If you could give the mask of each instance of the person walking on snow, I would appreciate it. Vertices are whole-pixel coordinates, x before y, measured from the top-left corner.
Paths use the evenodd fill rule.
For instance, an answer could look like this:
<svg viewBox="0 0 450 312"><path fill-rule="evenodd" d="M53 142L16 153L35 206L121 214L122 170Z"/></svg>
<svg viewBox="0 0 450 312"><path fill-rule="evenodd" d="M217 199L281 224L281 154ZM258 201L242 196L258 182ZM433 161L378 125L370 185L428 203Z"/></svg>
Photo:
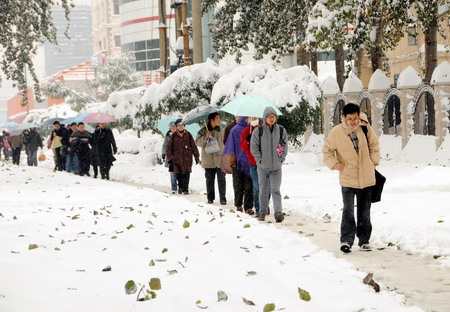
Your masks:
<svg viewBox="0 0 450 312"><path fill-rule="evenodd" d="M280 189L282 178L282 164L285 160L288 150L288 139L286 130L281 126L277 124L277 115L273 107L266 107L263 114L263 125L255 129L251 137L250 146L251 152L256 161L259 185L260 215L257 220L264 221L268 212L269 190L272 197L275 214L274 215L276 222L281 222L285 219L282 210L282 199Z"/></svg>
<svg viewBox="0 0 450 312"><path fill-rule="evenodd" d="M220 115L217 112L209 114L207 125L200 130L197 135L196 142L197 146L201 148L201 162L202 166L205 170L206 185L207 191L207 199L210 204L214 202L215 198L215 176L217 175L219 193L221 205L226 205L226 182L225 173L223 173L220 167L223 148L224 146L223 142L224 128L220 125L221 121ZM214 153L208 154L205 150L209 136L216 139L220 150Z"/></svg>
<svg viewBox="0 0 450 312"><path fill-rule="evenodd" d="M78 175L79 173L79 164L78 157L75 151L70 146L70 138L73 133L77 131L78 131L78 127L77 123L73 122L70 126L70 129L67 130L62 132L62 135L64 135L61 140L62 145L61 149L65 149L65 170L70 173L71 172Z"/></svg>
<svg viewBox="0 0 450 312"><path fill-rule="evenodd" d="M333 128L326 139L323 149L323 159L325 163L330 169L339 171L339 180L342 188L343 206L340 239L342 252L349 253L353 244L356 235L359 240L358 244L361 251L371 251L372 249L369 243L372 230L370 217L371 199L371 186L375 185L375 168L380 162L380 152L378 139L376 133L368 123L366 114L360 113L360 107L352 102L344 106L343 111L342 123ZM357 221L355 224L354 207L354 201L355 195L357 204ZM367 137L363 130L364 126L367 130Z"/></svg>
<svg viewBox="0 0 450 312"><path fill-rule="evenodd" d="M167 167L169 171L170 175L171 186L172 194L175 194L177 191L177 181L176 176L173 169L173 164L172 160L168 158L166 154L168 142L169 142L171 135L177 131L177 126L176 128L175 122L171 121L169 124L169 131L165 134L165 139L162 146L162 153L161 157L164 162L165 167Z"/></svg>
<svg viewBox="0 0 450 312"><path fill-rule="evenodd" d="M172 160L178 184L178 193L180 194L189 195L189 186L190 174L192 170L192 157L194 157L197 165L199 162L199 154L198 149L192 136L185 128L183 124L181 124L182 119L178 119L175 123L177 126L177 131L171 135L166 152L166 156Z"/></svg>
<svg viewBox="0 0 450 312"><path fill-rule="evenodd" d="M25 135L24 142L26 149L28 166L37 166L37 151L39 147L42 149L43 145L41 137L35 128L31 128L29 132Z"/></svg>
<svg viewBox="0 0 450 312"><path fill-rule="evenodd" d="M233 180L234 198L234 203L236 210L242 212L244 211L250 215L254 215L253 206L253 201L252 182L250 176L250 168L247 156L245 152L241 150L240 145L241 133L248 125L248 117L239 117L236 125L231 129L224 148L223 154L227 155L230 166L233 171L232 176Z"/></svg>
<svg viewBox="0 0 450 312"><path fill-rule="evenodd" d="M89 169L90 171L90 149L89 145L91 145L92 136L89 132L85 130L85 126L83 122L79 122L78 125L78 131L71 134L70 141L70 146L77 154L79 165L79 172L80 176L86 175L90 176Z"/></svg>
<svg viewBox="0 0 450 312"><path fill-rule="evenodd" d="M117 153L117 148L114 136L112 130L106 127L106 123L99 123L98 128L94 133L96 150L98 157L98 162L100 169L101 179L109 180L110 169L116 159L113 155Z"/></svg>
<svg viewBox="0 0 450 312"><path fill-rule="evenodd" d="M244 129L241 134L240 147L246 154L249 162L250 168L250 174L252 182L253 189L253 200L256 213L254 217L259 217L260 212L259 195L259 186L257 170L256 161L251 152L250 147L250 143L251 137L254 131L257 127L261 125L258 117L249 117L249 126Z"/></svg>
<svg viewBox="0 0 450 312"><path fill-rule="evenodd" d="M19 133L21 134L11 136L12 159L13 163L13 164L20 165L20 155L22 147L23 141L24 136L23 133Z"/></svg>

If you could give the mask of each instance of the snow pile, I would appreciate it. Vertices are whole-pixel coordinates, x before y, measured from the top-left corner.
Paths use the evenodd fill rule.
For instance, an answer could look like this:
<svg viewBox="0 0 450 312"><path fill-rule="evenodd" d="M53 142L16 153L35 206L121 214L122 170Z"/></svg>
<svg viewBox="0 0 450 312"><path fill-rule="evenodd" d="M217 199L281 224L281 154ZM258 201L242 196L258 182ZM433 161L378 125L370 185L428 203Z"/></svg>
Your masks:
<svg viewBox="0 0 450 312"><path fill-rule="evenodd" d="M335 77L330 76L326 78L323 83L323 94L326 95L335 95L340 92L339 86L337 82Z"/></svg>
<svg viewBox="0 0 450 312"><path fill-rule="evenodd" d="M113 115L116 119L120 120L127 117L132 117L136 114L137 106L146 88L144 87L139 87L137 88L123 91L113 92L108 98L105 104L102 108L101 112L107 113Z"/></svg>
<svg viewBox="0 0 450 312"><path fill-rule="evenodd" d="M362 82L356 75L353 71L351 71L348 78L345 81L343 88L343 93L359 93L363 91L364 89Z"/></svg>
<svg viewBox="0 0 450 312"><path fill-rule="evenodd" d="M49 119L54 118L67 118L72 117L77 115L78 113L72 110L69 104L64 103L55 105L48 108L33 112L27 115L22 123L34 123L38 125L43 122Z"/></svg>
<svg viewBox="0 0 450 312"><path fill-rule="evenodd" d="M386 160L397 160L399 159L401 154L402 154L402 137L400 136L388 135L382 135L379 137L380 149L380 153L381 159Z"/></svg>
<svg viewBox="0 0 450 312"><path fill-rule="evenodd" d="M378 69L372 74L372 75L370 80L368 89L371 91L384 91L389 89L390 88L390 84L389 80L386 75L382 70Z"/></svg>
<svg viewBox="0 0 450 312"><path fill-rule="evenodd" d="M400 156L399 160L404 162L419 163L424 163L429 164L433 162L436 148L435 136L412 135L409 140L407 144L404 148ZM425 151L431 151L429 152L423 152Z"/></svg>
<svg viewBox="0 0 450 312"><path fill-rule="evenodd" d="M417 72L412 66L409 66L401 72L399 76L397 84L398 88L414 88L418 86L419 86L422 81L421 77L420 76Z"/></svg>
<svg viewBox="0 0 450 312"><path fill-rule="evenodd" d="M311 106L316 108L319 104L319 100L322 96L321 85L316 75L305 66L297 66L286 69L281 68L272 63L266 63L262 64L253 62L249 64L235 67L227 74L220 78L214 86L211 98L211 105L221 106L227 103L236 97L242 95L256 95L266 97L279 107L284 107L290 110L298 106L299 103L306 101Z"/></svg>
<svg viewBox="0 0 450 312"><path fill-rule="evenodd" d="M447 133L447 135L443 142L435 154L434 162L432 163L448 166L450 166L450 137Z"/></svg>
<svg viewBox="0 0 450 312"><path fill-rule="evenodd" d="M119 133L115 132L114 131L115 138L119 153L124 153L137 154L139 153L140 145L142 140L137 137L137 132L134 130L130 129L123 131L120 135L116 135Z"/></svg>
<svg viewBox="0 0 450 312"><path fill-rule="evenodd" d="M431 83L450 83L450 63L446 61L440 63L435 69L432 76Z"/></svg>

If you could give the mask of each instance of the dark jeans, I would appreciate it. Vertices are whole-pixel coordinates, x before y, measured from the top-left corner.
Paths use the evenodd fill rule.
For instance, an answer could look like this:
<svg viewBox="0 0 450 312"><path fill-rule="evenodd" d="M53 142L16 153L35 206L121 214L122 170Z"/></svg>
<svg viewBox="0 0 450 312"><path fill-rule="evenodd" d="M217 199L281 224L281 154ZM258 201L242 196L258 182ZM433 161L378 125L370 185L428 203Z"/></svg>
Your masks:
<svg viewBox="0 0 450 312"><path fill-rule="evenodd" d="M107 178L105 179L109 180L109 174L111 166L99 166L100 168L100 172L102 179L103 179Z"/></svg>
<svg viewBox="0 0 450 312"><path fill-rule="evenodd" d="M247 176L243 173L239 171L236 167L233 167L233 172L232 177L233 177L234 199L234 205L241 208L244 202L244 210L252 209L253 205L253 199L252 182L251 178Z"/></svg>
<svg viewBox="0 0 450 312"><path fill-rule="evenodd" d="M70 152L66 154L65 159L66 157L65 170L68 172L72 172L75 174L79 174L79 169L78 158L76 153L70 153Z"/></svg>
<svg viewBox="0 0 450 312"><path fill-rule="evenodd" d="M171 186L171 190L174 192L178 191L177 190L177 181L176 174L173 172L169 172L170 174Z"/></svg>
<svg viewBox="0 0 450 312"><path fill-rule="evenodd" d="M90 150L88 149L84 149L77 153L78 160L79 166L79 173L81 176L85 175L89 175L90 165Z"/></svg>
<svg viewBox="0 0 450 312"><path fill-rule="evenodd" d="M371 197L371 188L369 187L362 189L358 189L347 187L342 187L343 202L344 206L342 215L341 226L341 237L340 239L341 243L346 242L352 246L354 242L355 233L359 240L358 245L368 244L371 236L372 228L370 219ZM354 201L355 195L357 202L357 221L355 224L354 207Z"/></svg>
<svg viewBox="0 0 450 312"><path fill-rule="evenodd" d="M66 166L66 161L65 152L63 149L63 147L60 147L55 149L56 161L56 170L61 171L65 170ZM63 154L64 152L64 156Z"/></svg>
<svg viewBox="0 0 450 312"><path fill-rule="evenodd" d="M15 147L17 148L12 148L12 156L13 164L19 165L20 163L20 157L21 151L21 147Z"/></svg>
<svg viewBox="0 0 450 312"><path fill-rule="evenodd" d="M222 172L220 168L205 168L205 173L207 193L207 197L208 201L212 201L215 200L215 176L217 175L219 194L220 198L220 202L226 202L226 182L225 173Z"/></svg>
<svg viewBox="0 0 450 312"><path fill-rule="evenodd" d="M175 174L178 184L178 189L180 193L183 192L188 192L189 190L190 173L186 173L180 174L182 173L177 173Z"/></svg>
<svg viewBox="0 0 450 312"><path fill-rule="evenodd" d="M33 149L33 150L28 149L27 151L26 149L27 155L27 162L28 166L37 166L37 149Z"/></svg>

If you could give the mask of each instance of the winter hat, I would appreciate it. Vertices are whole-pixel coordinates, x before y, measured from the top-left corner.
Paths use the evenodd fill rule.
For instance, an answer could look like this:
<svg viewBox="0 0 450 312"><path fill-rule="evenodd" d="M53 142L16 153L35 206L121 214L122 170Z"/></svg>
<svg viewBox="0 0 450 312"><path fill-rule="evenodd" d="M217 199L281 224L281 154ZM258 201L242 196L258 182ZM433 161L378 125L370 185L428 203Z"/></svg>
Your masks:
<svg viewBox="0 0 450 312"><path fill-rule="evenodd" d="M177 126L181 124L182 120L182 118L178 118L175 122L176 127Z"/></svg>
<svg viewBox="0 0 450 312"><path fill-rule="evenodd" d="M168 126L170 127L168 128L176 127L176 125L174 121L170 121L172 122L169 122Z"/></svg>

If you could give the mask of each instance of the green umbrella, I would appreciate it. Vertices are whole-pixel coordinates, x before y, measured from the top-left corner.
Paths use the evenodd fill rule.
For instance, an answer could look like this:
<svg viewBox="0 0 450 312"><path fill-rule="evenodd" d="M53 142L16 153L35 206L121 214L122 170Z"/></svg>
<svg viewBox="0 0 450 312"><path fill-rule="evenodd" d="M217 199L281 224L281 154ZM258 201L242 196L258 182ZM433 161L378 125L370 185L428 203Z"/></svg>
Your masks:
<svg viewBox="0 0 450 312"><path fill-rule="evenodd" d="M158 121L157 128L164 136L169 130L169 124L171 121L175 121L180 118L176 117L166 117ZM187 131L189 131L193 136L195 138L198 132L201 128L198 124L190 124L185 127Z"/></svg>
<svg viewBox="0 0 450 312"><path fill-rule="evenodd" d="M256 117L263 118L263 114L266 107L273 107L277 115L282 115L281 111L279 110L277 106L267 99L263 97L257 96L246 95L237 97L221 108L220 110L237 116L243 116Z"/></svg>

